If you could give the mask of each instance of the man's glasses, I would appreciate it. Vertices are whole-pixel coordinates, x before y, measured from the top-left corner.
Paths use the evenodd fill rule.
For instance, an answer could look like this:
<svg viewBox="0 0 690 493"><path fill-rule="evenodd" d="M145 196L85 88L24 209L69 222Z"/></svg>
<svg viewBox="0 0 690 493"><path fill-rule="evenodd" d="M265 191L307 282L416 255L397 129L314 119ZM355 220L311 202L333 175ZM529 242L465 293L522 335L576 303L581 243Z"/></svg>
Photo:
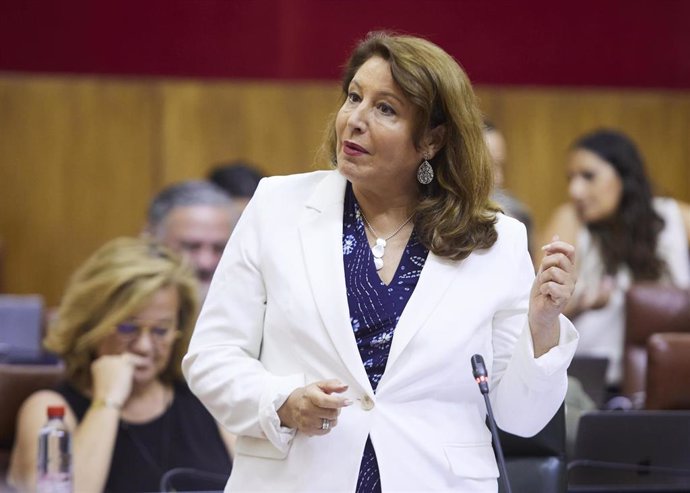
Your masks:
<svg viewBox="0 0 690 493"><path fill-rule="evenodd" d="M130 344L137 340L145 331L151 338L156 344L164 344L169 342L179 334L175 328L163 326L149 325L132 322L123 322L116 325L116 334L119 340L125 344Z"/></svg>

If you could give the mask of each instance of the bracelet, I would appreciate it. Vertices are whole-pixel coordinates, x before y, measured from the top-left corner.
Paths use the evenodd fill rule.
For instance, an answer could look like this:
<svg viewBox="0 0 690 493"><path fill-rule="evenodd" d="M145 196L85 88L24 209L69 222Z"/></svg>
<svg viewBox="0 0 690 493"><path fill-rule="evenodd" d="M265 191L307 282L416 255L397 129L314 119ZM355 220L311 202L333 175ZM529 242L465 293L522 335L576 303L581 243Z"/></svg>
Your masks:
<svg viewBox="0 0 690 493"><path fill-rule="evenodd" d="M93 401L91 406L96 409L103 407L105 407L120 411L123 405L110 398L98 398Z"/></svg>

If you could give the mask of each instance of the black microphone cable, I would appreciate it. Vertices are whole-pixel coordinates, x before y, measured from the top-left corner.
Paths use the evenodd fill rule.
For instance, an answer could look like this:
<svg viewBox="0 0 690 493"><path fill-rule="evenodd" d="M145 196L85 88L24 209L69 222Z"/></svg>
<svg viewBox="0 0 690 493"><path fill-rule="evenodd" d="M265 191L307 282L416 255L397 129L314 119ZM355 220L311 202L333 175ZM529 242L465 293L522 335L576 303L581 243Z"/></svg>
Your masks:
<svg viewBox="0 0 690 493"><path fill-rule="evenodd" d="M485 366L483 358L480 354L476 354L471 357L472 372L475 379L479 386L480 391L483 395L488 415L488 419L498 463L500 476L503 484L505 493L512 493L508 479L507 470L499 436L492 410L489 397L488 373Z"/></svg>

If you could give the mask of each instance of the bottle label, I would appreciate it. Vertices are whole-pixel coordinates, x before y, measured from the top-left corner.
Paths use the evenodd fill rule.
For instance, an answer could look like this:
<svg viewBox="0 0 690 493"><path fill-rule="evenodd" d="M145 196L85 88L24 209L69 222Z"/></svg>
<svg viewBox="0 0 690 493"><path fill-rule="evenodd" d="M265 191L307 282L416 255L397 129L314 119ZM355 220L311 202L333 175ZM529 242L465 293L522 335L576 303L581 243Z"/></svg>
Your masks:
<svg viewBox="0 0 690 493"><path fill-rule="evenodd" d="M71 474L65 473L51 472L53 473L48 473L39 478L37 485L37 493L72 493L72 487Z"/></svg>

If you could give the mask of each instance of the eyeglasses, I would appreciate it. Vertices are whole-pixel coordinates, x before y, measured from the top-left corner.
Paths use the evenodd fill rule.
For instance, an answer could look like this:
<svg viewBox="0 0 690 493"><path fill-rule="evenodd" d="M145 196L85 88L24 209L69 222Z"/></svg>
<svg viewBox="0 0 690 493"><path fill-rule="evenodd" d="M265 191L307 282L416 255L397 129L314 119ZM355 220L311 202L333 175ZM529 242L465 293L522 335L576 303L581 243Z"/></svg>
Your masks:
<svg viewBox="0 0 690 493"><path fill-rule="evenodd" d="M148 325L132 322L123 322L116 325L116 334L123 344L130 344L138 339L145 331L156 344L164 344L169 342L180 333L174 328L163 326Z"/></svg>

